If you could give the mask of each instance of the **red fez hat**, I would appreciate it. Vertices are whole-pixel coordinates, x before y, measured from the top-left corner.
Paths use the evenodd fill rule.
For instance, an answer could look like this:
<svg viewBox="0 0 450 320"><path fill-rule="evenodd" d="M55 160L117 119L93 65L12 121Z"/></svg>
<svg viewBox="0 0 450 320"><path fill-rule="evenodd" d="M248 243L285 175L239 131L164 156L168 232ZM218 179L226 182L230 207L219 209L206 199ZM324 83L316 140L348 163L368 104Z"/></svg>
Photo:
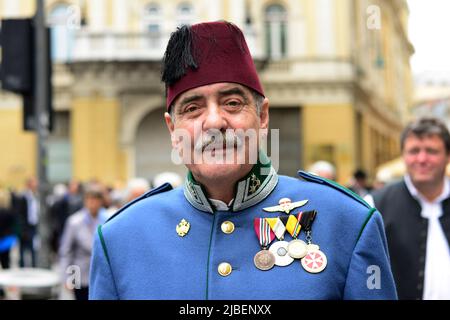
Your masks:
<svg viewBox="0 0 450 320"><path fill-rule="evenodd" d="M171 83L166 82L167 92L167 108L171 107L170 106L178 95L188 90L198 87L215 83L224 82L231 82L244 85L254 90L263 96L265 96L257 74L255 66L243 34L241 30L236 26L227 22L221 21L219 22L214 22L195 24L190 27L191 40L187 43L192 47L190 49L194 58L196 67L188 67L182 76Z"/></svg>

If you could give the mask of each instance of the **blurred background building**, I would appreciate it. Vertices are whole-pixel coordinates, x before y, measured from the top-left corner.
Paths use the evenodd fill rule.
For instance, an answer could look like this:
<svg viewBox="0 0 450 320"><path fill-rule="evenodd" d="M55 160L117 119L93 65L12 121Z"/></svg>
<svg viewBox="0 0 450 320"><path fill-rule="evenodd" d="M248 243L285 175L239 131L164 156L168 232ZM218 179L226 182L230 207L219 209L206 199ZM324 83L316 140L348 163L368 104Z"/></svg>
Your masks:
<svg viewBox="0 0 450 320"><path fill-rule="evenodd" d="M338 181L346 184L355 169L362 168L372 177L379 165L399 155L399 132L409 116L413 95L410 58L414 50L407 35L408 7L404 0L206 0L190 1L168 0L90 0L66 1L46 0L48 22L51 27L54 97L54 128L49 143L49 180L53 183L68 181L72 178L83 181L96 179L110 184L137 176L152 180L159 172L168 171L184 174L185 167L172 164L170 139L163 120L165 108L164 88L160 81L160 63L169 35L178 25L223 19L233 22L244 30L271 105L269 126L280 131L280 173L293 176L299 168L306 168L317 160L325 160L335 165ZM36 139L34 134L22 130L22 101L15 95L0 91L0 182L7 186L20 187L27 177L36 175ZM0 0L0 18L29 17L33 15L35 2L31 0Z"/></svg>

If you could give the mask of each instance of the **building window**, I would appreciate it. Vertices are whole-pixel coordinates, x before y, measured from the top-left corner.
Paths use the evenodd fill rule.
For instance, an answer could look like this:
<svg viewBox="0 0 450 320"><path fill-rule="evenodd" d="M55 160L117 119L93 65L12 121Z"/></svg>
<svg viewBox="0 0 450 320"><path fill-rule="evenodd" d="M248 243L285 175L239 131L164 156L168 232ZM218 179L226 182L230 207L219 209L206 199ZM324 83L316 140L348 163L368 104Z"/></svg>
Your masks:
<svg viewBox="0 0 450 320"><path fill-rule="evenodd" d="M144 23L146 31L150 32L152 34L158 34L161 30L162 15L161 8L156 4L148 4L144 9Z"/></svg>
<svg viewBox="0 0 450 320"><path fill-rule="evenodd" d="M266 51L267 57L276 60L286 57L287 53L287 14L285 8L281 5L275 4L267 7L265 11Z"/></svg>
<svg viewBox="0 0 450 320"><path fill-rule="evenodd" d="M151 48L157 48L162 44L160 43L161 37L161 31L163 18L162 14L162 10L158 4L151 3L147 5L144 9L144 29L147 34L148 38L148 43Z"/></svg>
<svg viewBox="0 0 450 320"><path fill-rule="evenodd" d="M193 6L190 3L186 2L182 2L177 6L176 13L176 18L177 24L178 26L183 25L190 25L194 23L195 19L195 14Z"/></svg>

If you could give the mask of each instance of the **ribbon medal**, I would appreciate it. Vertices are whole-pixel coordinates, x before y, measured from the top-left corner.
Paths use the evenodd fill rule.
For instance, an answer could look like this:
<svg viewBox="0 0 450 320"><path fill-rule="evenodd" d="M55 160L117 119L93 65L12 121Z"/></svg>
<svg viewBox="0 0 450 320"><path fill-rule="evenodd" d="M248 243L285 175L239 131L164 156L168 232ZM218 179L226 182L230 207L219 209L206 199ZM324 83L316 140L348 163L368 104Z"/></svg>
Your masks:
<svg viewBox="0 0 450 320"><path fill-rule="evenodd" d="M311 228L317 214L317 211L313 210L313 211L304 212L301 217L300 222L306 233L307 249L307 254L302 258L301 262L302 266L307 272L314 273L318 273L322 271L326 268L327 263L327 259L325 254L321 251L318 245L312 243L312 234Z"/></svg>
<svg viewBox="0 0 450 320"><path fill-rule="evenodd" d="M289 256L295 259L302 259L307 253L307 246L305 242L297 238L300 233L301 229L301 223L300 223L303 212L300 212L297 216L289 215L286 225L286 230L290 233L294 240L290 241L288 245L288 252Z"/></svg>
<svg viewBox="0 0 450 320"><path fill-rule="evenodd" d="M287 266L291 264L294 260L288 253L288 247L289 243L284 241L284 236L286 229L286 224L288 220L288 216L282 216L277 218L267 218L265 219L269 224L272 230L279 241L274 243L270 246L269 251L272 252L275 257L275 265L280 266Z"/></svg>
<svg viewBox="0 0 450 320"><path fill-rule="evenodd" d="M260 270L264 271L269 270L275 265L275 257L272 252L267 249L271 242L275 239L275 235L267 221L263 218L254 218L254 227L261 249L254 257L254 263L256 267Z"/></svg>

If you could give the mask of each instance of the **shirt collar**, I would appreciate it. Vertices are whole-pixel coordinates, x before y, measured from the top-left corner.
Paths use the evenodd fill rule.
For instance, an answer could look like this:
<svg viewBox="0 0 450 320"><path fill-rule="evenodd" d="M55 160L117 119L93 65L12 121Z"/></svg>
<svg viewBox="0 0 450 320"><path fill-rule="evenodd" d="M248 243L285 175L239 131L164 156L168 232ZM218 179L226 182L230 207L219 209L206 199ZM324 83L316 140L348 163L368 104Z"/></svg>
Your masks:
<svg viewBox="0 0 450 320"><path fill-rule="evenodd" d="M242 210L257 204L266 198L276 186L278 182L278 176L269 159L264 152L260 152L257 164L255 164L250 172L242 179L237 182L235 195L233 200L228 206L230 211L235 211ZM189 203L198 210L211 213L218 209L222 209L222 206L217 206L216 200L211 200L207 198L203 186L196 182L191 172L188 172L187 178L184 185L184 194Z"/></svg>
<svg viewBox="0 0 450 320"><path fill-rule="evenodd" d="M102 207L102 209L101 207L95 219L88 211L89 210L85 208L83 209L85 222L88 224L93 224L91 223L98 224L102 224L106 222L107 218L107 214L106 209Z"/></svg>
<svg viewBox="0 0 450 320"><path fill-rule="evenodd" d="M409 175L405 175L404 180L408 190L412 196L422 202L430 203L423 195L419 192L412 182L411 178ZM445 199L450 197L450 180L446 177L444 177L444 186L441 194L434 200L431 203L439 203L443 201Z"/></svg>

